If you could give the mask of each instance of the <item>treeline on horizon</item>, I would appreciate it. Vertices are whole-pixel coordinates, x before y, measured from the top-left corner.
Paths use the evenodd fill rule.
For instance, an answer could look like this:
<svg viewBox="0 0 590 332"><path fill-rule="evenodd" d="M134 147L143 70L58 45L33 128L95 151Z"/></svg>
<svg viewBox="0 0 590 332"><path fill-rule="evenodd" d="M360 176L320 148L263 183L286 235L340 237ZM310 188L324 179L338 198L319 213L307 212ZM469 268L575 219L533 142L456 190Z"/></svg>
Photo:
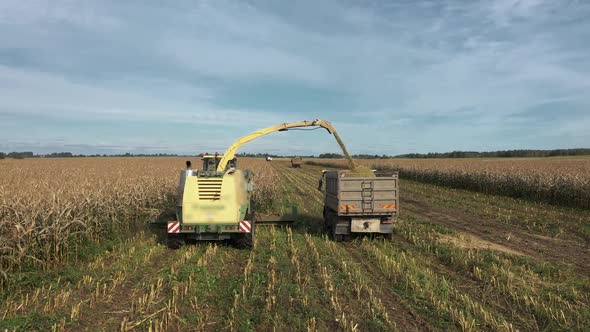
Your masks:
<svg viewBox="0 0 590 332"><path fill-rule="evenodd" d="M504 150L487 152L465 151L456 151L440 153L424 153L426 154L416 153L404 154L394 156L361 154L352 155L353 158L360 159L377 159L400 158L420 159L421 158L500 158L523 157L546 157L569 156L573 156L590 155L590 149L586 148L578 148L574 149L564 149L542 150L522 149L524 150ZM333 153L326 153L318 155L318 158L333 159L337 159L345 157L341 154Z"/></svg>
<svg viewBox="0 0 590 332"><path fill-rule="evenodd" d="M9 158L17 159L32 158L74 158L97 157L173 157L182 156L184 155L170 154L161 153L155 154L134 154L130 153L118 154L91 154L87 155L81 154L74 154L70 152L57 152L46 154L35 154L29 151L24 152L14 152L6 153L0 152L0 159Z"/></svg>
<svg viewBox="0 0 590 332"><path fill-rule="evenodd" d="M400 158L420 159L421 158L500 158L523 157L542 157L575 156L590 155L590 148L577 148L573 149L533 150L529 149L517 150L506 150L486 152L466 151L456 151L441 153L414 153L391 156L383 154L384 155L359 154L351 155L356 159L377 159ZM117 154L92 154L88 155L80 154L77 155L70 152L57 152L46 154L35 154L29 151L23 152L10 152L8 153L0 152L0 159L9 158L15 159L34 158L70 158L93 157L195 157L191 155L185 155L160 153L154 154L135 154L131 153ZM321 158L326 159L339 159L345 157L341 154L335 153L324 153L317 156L313 155L280 155L264 153L237 153L236 157L251 157L255 158L274 157L278 158L283 157Z"/></svg>
<svg viewBox="0 0 590 332"><path fill-rule="evenodd" d="M415 153L399 155L395 157L402 158L497 158L524 157L545 157L568 156L590 155L590 149L586 148L578 148L574 149L564 149L542 150L530 150L526 149L522 150L506 150L486 152L464 151L457 151L441 153L429 153L423 154Z"/></svg>

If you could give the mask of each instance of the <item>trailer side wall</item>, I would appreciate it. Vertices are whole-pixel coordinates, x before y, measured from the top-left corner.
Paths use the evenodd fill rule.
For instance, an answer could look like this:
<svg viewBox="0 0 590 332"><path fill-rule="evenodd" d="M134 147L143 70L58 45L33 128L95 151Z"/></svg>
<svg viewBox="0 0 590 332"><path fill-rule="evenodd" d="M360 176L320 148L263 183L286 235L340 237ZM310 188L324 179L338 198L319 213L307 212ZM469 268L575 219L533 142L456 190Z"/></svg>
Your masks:
<svg viewBox="0 0 590 332"><path fill-rule="evenodd" d="M326 173L326 196L325 205L330 209L337 212L337 216L363 216L390 215L397 214L399 204L398 199L398 185L399 179L397 173L384 177L348 177L346 173L334 171L330 171Z"/></svg>

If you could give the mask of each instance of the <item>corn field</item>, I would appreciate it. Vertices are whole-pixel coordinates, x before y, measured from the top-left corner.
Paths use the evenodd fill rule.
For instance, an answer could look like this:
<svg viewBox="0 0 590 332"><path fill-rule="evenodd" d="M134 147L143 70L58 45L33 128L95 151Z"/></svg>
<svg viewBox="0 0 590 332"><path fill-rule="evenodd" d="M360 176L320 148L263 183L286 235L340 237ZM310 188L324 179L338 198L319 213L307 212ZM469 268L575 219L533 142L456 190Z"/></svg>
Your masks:
<svg viewBox="0 0 590 332"><path fill-rule="evenodd" d="M0 294L0 331L425 331L587 331L590 327L590 253L588 249L590 211L537 203L470 191L456 190L405 179L400 188L400 216L392 239L358 236L350 242L333 242L322 227L323 193L316 189L322 167L307 164L293 169L287 160L239 159L238 166L254 171L255 197L259 210L275 213L282 208L277 202L287 201L299 205L300 219L289 227L257 225L254 249L243 250L218 243L202 242L187 245L178 250L169 250L159 236L166 230L147 226L148 221L175 203L173 195L185 158L91 158L81 159L0 160L0 240L3 288Z"/></svg>
<svg viewBox="0 0 590 332"><path fill-rule="evenodd" d="M357 163L374 168L391 168L399 171L402 178L449 187L505 196L566 206L577 207L586 209L590 208L590 158L582 157L576 158L568 157L566 158L545 158L471 159L395 159L357 160ZM318 159L307 162L328 166L346 166L343 160Z"/></svg>
<svg viewBox="0 0 590 332"><path fill-rule="evenodd" d="M178 172L184 165L185 158L88 158L84 159L43 159L3 160L0 167L0 286L6 286L13 272L31 268L48 269L75 258L80 247L88 243L97 243L119 237L124 237L151 218L157 216L167 205L174 204L174 194L178 180ZM258 159L244 159L241 166L256 173L254 197L263 204L262 208L272 205L277 189L276 174L269 165Z"/></svg>

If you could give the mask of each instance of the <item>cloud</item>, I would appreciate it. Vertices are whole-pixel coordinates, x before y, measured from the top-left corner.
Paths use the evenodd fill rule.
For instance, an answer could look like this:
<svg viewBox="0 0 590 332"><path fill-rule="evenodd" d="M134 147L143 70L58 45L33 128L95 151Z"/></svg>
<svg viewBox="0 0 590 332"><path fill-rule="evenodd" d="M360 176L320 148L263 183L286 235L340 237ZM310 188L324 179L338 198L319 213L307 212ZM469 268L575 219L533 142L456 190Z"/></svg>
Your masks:
<svg viewBox="0 0 590 332"><path fill-rule="evenodd" d="M254 79L300 81L311 83L324 81L328 78L321 67L303 58L272 47L235 43L224 43L213 40L172 38L163 42L162 46L163 52L171 61L175 61L177 65L182 66L201 75L231 80L249 80Z"/></svg>
<svg viewBox="0 0 590 332"><path fill-rule="evenodd" d="M250 125L261 125L265 123L265 119L276 117L272 114L247 110L222 109L208 103L209 96L207 91L191 87L197 99L190 102L130 90L120 91L116 88L111 88L70 81L62 77L40 72L15 69L0 65L0 91L3 101L0 107L0 113L47 117L60 119L99 120L108 120L126 122L151 121L174 123L189 123L203 125L223 125L227 126ZM244 114L250 114L248 118L239 122L231 121L237 118L242 118ZM176 86L176 89L189 90L187 86Z"/></svg>
<svg viewBox="0 0 590 332"><path fill-rule="evenodd" d="M114 17L109 15L100 15L90 3L83 3L75 1L61 0L33 0L29 1L9 0L5 0L0 3L0 22L21 26L29 26L40 22L53 23L66 23L83 27L95 29L104 29L118 26L122 23Z"/></svg>
<svg viewBox="0 0 590 332"><path fill-rule="evenodd" d="M376 1L359 5L334 1L277 3L260 1L181 1L170 3L43 1L7 1L0 2L0 116L12 125L0 124L0 138L28 142L15 127L33 127L36 139L64 139L63 144L77 144L74 133L85 135L82 143L100 149L109 146L174 148L174 139L160 137L159 127L196 141L206 135L208 144L220 150L234 138L258 128L282 122L322 117L332 121L345 133L353 152L398 153L429 149L436 151L481 147L508 146L512 140L539 147L535 137L548 137L559 146L568 146L590 137L583 129L589 120L578 111L589 108L590 68L589 47L584 41L590 39L590 4L582 1L461 1L457 0L396 2ZM548 131L521 120L540 105L552 102L561 129ZM321 136L292 134L298 139L293 150L326 152L335 147ZM254 149L284 150L288 137L251 145ZM111 141L93 142L107 135ZM38 118L46 119L45 126L34 121Z"/></svg>
<svg viewBox="0 0 590 332"><path fill-rule="evenodd" d="M497 0L493 1L490 1L490 7L491 15L498 25L507 25L513 20L517 19L528 18L539 14L539 9L543 4L543 0Z"/></svg>

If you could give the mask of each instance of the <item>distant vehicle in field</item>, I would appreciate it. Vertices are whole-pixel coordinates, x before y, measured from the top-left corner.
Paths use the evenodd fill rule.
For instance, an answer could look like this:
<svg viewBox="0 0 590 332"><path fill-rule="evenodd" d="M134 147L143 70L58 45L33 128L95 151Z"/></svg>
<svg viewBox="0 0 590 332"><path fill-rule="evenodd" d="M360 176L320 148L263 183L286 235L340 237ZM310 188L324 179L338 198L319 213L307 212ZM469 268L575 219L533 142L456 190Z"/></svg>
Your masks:
<svg viewBox="0 0 590 332"><path fill-rule="evenodd" d="M325 183L323 216L325 228L335 241L349 240L353 233L382 234L391 239L393 231L393 226L398 214L398 172L384 173L377 173L371 177L359 176L346 170L329 170L323 172L318 189L322 191L322 184Z"/></svg>
<svg viewBox="0 0 590 332"><path fill-rule="evenodd" d="M292 168L300 168L302 164L302 158L300 157L295 157L290 160Z"/></svg>
<svg viewBox="0 0 590 332"><path fill-rule="evenodd" d="M266 156L266 161L272 161L272 157L268 156Z"/></svg>

